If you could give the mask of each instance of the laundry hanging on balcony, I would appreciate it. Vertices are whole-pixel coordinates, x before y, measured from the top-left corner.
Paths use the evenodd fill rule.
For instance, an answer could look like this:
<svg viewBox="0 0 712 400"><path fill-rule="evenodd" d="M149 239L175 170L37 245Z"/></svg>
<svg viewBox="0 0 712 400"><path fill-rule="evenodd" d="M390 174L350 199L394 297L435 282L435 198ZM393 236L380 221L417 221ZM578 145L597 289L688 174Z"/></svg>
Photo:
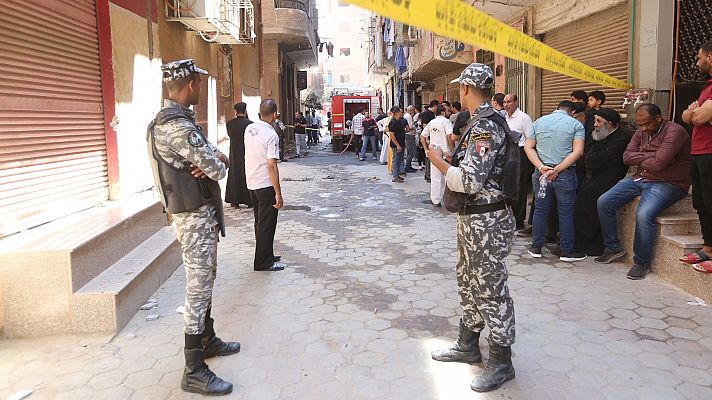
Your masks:
<svg viewBox="0 0 712 400"><path fill-rule="evenodd" d="M408 67L407 66L407 58L406 49L403 45L399 45L395 57L395 66L398 73L401 74L407 71Z"/></svg>

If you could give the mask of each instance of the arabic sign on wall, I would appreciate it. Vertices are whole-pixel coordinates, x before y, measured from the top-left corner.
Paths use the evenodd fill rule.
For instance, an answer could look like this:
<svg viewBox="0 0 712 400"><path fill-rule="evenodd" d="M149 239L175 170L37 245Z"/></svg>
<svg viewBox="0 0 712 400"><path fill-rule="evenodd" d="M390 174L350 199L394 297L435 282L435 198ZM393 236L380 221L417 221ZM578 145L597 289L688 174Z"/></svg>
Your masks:
<svg viewBox="0 0 712 400"><path fill-rule="evenodd" d="M435 41L434 52L434 57L439 60L457 62L457 63L468 64L473 62L472 47L461 42L446 38L441 37L437 37Z"/></svg>

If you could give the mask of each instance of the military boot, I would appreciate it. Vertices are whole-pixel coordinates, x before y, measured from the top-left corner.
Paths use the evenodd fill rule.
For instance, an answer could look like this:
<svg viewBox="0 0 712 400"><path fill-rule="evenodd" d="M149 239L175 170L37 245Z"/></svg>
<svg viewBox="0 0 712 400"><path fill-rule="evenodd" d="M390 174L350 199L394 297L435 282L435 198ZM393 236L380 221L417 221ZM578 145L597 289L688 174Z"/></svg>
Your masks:
<svg viewBox="0 0 712 400"><path fill-rule="evenodd" d="M432 351L431 356L435 361L450 362L479 363L482 359L478 343L479 341L480 333L471 330L460 320L458 333L458 337L452 346L446 349Z"/></svg>
<svg viewBox="0 0 712 400"><path fill-rule="evenodd" d="M471 384L471 389L477 392L487 392L492 391L498 388L508 381L515 377L515 371L511 359L511 346L502 346L492 343L490 346L489 359L486 367L483 373L475 377Z"/></svg>
<svg viewBox="0 0 712 400"><path fill-rule="evenodd" d="M201 347L193 349L184 349L186 363L182 380L181 385L182 390L187 392L198 393L203 395L212 396L226 395L232 392L233 388L232 384L221 379L212 372L204 362L203 353L203 349Z"/></svg>
<svg viewBox="0 0 712 400"><path fill-rule="evenodd" d="M205 322L205 327L201 341L204 350L203 355L205 360L216 356L224 356L234 354L240 351L241 346L239 342L224 342L216 336L214 329L214 319L208 317Z"/></svg>

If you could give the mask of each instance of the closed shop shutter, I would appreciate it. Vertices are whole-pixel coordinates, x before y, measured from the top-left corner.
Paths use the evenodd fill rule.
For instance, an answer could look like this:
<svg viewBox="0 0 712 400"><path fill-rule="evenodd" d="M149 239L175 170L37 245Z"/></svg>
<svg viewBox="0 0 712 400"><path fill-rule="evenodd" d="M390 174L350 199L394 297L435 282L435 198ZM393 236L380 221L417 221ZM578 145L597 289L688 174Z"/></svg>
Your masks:
<svg viewBox="0 0 712 400"><path fill-rule="evenodd" d="M90 206L108 198L107 156L102 98L95 0L5 0L0 15L0 127L0 236L43 223Z"/></svg>
<svg viewBox="0 0 712 400"><path fill-rule="evenodd" d="M628 81L629 27L629 16L628 5L624 3L603 12L592 15L581 20L547 33L543 35L542 42L594 68L624 81ZM557 73L543 70L541 82L541 110L542 115L550 113L554 110L560 101L568 99L571 92L575 90L584 90L588 92L595 90L602 90L606 95L606 106L623 113L622 106L625 90L606 88Z"/></svg>

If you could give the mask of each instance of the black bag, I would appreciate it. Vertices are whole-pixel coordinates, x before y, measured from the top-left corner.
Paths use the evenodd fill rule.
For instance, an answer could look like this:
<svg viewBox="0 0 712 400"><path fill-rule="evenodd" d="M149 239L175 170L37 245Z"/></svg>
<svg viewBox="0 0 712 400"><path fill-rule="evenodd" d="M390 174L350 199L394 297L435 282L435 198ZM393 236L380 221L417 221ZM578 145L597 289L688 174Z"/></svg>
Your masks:
<svg viewBox="0 0 712 400"><path fill-rule="evenodd" d="M510 200L517 200L519 195L520 173L520 152L518 144L522 133L511 131L504 117L500 114L492 109L491 115L483 115L488 113L488 111L482 112L483 116L497 123L504 129L506 136L504 143L505 153L505 162L502 177L501 186L503 194Z"/></svg>

